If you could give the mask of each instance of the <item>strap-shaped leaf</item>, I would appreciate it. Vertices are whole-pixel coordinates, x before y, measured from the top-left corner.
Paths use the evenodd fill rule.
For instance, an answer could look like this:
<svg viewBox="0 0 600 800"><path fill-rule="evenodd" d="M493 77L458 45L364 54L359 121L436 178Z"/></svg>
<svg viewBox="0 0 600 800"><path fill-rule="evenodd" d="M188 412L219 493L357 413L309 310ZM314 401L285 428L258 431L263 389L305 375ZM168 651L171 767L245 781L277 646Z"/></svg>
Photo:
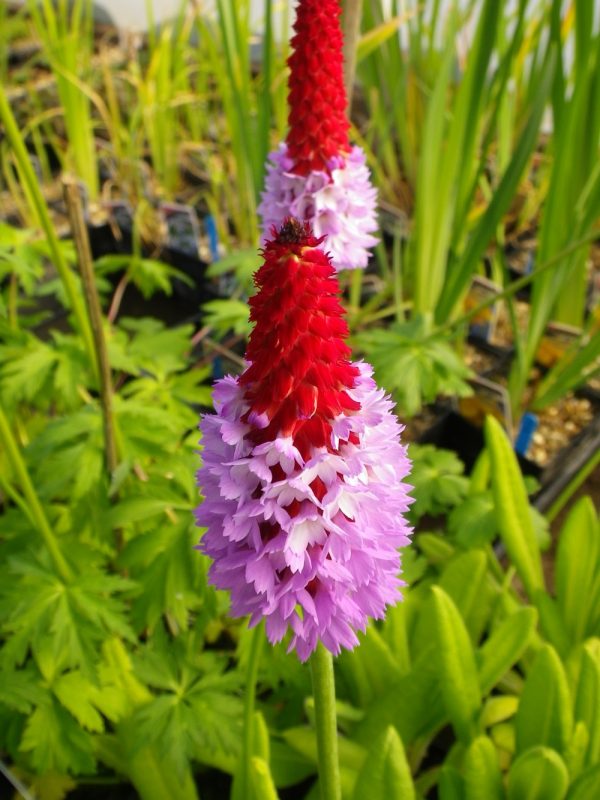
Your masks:
<svg viewBox="0 0 600 800"><path fill-rule="evenodd" d="M264 800L278 800L278 795L272 777L270 773L268 764L264 759L255 756L251 758L251 781L254 797Z"/></svg>
<svg viewBox="0 0 600 800"><path fill-rule="evenodd" d="M455 603L474 643L478 640L489 613L490 598L487 579L487 559L484 551L475 549L461 554L452 559L445 568L440 579L439 584Z"/></svg>
<svg viewBox="0 0 600 800"><path fill-rule="evenodd" d="M503 800L504 795L501 775L496 748L491 740L485 736L478 736L471 744L465 754L463 765L463 773L465 785L465 800Z"/></svg>
<svg viewBox="0 0 600 800"><path fill-rule="evenodd" d="M544 584L539 549L536 539L527 493L517 458L509 441L499 422L490 416L486 419L485 430L486 443L491 457L491 480L499 531L509 556L515 566L528 594L531 598L536 589L544 589Z"/></svg>
<svg viewBox="0 0 600 800"><path fill-rule="evenodd" d="M260 711L255 711L253 718L253 742L254 754L269 764L270 756L270 739L267 725L263 715Z"/></svg>
<svg viewBox="0 0 600 800"><path fill-rule="evenodd" d="M597 574L600 557L600 528L593 502L588 496L578 501L571 511L562 529L559 539L556 562L556 596L567 628L574 642L581 641L584 637L591 613L592 589Z"/></svg>
<svg viewBox="0 0 600 800"><path fill-rule="evenodd" d="M585 765L585 761L589 743L589 733L586 725L582 720L574 723L573 733L565 757L565 762L571 777L577 777L582 771Z"/></svg>
<svg viewBox="0 0 600 800"><path fill-rule="evenodd" d="M600 640L594 639L584 645L581 657L581 665L575 703L575 720L583 722L588 730L589 738L586 761L589 766L600 762Z"/></svg>
<svg viewBox="0 0 600 800"><path fill-rule="evenodd" d="M429 647L421 652L415 661L411 670L370 705L366 711L363 721L358 724L354 732L354 739L369 748L373 740L377 736L390 725L395 725L398 729L402 739L407 744L412 743L417 736L428 736L444 723L446 716L441 696L434 645L430 643Z"/></svg>
<svg viewBox="0 0 600 800"><path fill-rule="evenodd" d="M519 659L525 650L536 625L537 617L536 610L530 607L526 607L518 610L503 620L479 650L479 677L482 694L486 695Z"/></svg>
<svg viewBox="0 0 600 800"><path fill-rule="evenodd" d="M367 798L371 800L415 800L416 795L414 785L402 742L394 726L389 726L374 742L356 782L353 796L354 800L363 800Z"/></svg>
<svg viewBox="0 0 600 800"><path fill-rule="evenodd" d="M439 670L443 701L458 738L466 742L472 740L476 730L476 719L481 703L478 674L475 661L475 654L465 625L453 601L439 586L432 588L433 595Z"/></svg>
<svg viewBox="0 0 600 800"><path fill-rule="evenodd" d="M515 720L517 753L522 753L538 744L552 748L561 754L565 753L572 735L573 721L570 691L562 662L551 645L546 645L540 649L526 680Z"/></svg>
<svg viewBox="0 0 600 800"><path fill-rule="evenodd" d="M532 599L539 614L540 624L540 628L548 642L552 644L560 655L565 658L569 652L571 643L564 621L561 611L554 599L543 590L538 590L534 594Z"/></svg>
<svg viewBox="0 0 600 800"><path fill-rule="evenodd" d="M354 691L361 706L367 706L372 699L380 695L394 682L402 676L402 671L386 640L374 626L370 626L366 635L360 635L360 646L352 651L345 652L341 658L338 665L342 673L346 676Z"/></svg>
<svg viewBox="0 0 600 800"><path fill-rule="evenodd" d="M508 800L563 800L566 794L569 781L567 769L563 761L556 751L546 747L538 746L525 751L512 765L508 777L507 796Z"/></svg>
<svg viewBox="0 0 600 800"><path fill-rule="evenodd" d="M502 694L490 696L485 702L480 721L482 728L490 728L509 719L514 716L518 708L519 698L514 695Z"/></svg>
<svg viewBox="0 0 600 800"><path fill-rule="evenodd" d="M445 764L442 768L439 775L438 790L438 794L439 800L464 800L464 796L465 790L463 778L457 769L450 764Z"/></svg>
<svg viewBox="0 0 600 800"><path fill-rule="evenodd" d="M600 797L600 763L583 772L572 785L567 796L567 800L589 800Z"/></svg>

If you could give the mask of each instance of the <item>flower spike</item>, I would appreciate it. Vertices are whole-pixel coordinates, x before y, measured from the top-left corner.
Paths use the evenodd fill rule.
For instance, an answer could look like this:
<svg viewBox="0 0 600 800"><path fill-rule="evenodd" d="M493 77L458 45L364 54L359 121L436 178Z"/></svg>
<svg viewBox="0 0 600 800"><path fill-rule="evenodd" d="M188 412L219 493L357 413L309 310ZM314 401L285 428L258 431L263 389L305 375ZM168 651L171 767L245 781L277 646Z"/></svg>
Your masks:
<svg viewBox="0 0 600 800"><path fill-rule="evenodd" d="M340 0L299 0L290 59L288 135L286 142L269 156L265 186L259 210L263 225L263 240L267 239L274 225L279 227L288 215L310 222L317 237L328 235L326 245L336 269L353 269L367 266L369 249L378 242L373 233L377 228L376 210L377 194L372 184L364 153L358 146L351 146L348 136L347 101L343 75L343 40L340 22Z"/></svg>
<svg viewBox="0 0 600 800"><path fill-rule="evenodd" d="M343 39L340 24L340 6L338 0L305 0L299 4L292 45L293 51L288 61L290 69L288 102L289 106L289 131L287 139L288 153L294 164L293 172L304 176L313 171L330 171L329 163L334 156L348 153L351 149L348 137L349 123L346 116L347 102L343 72Z"/></svg>
<svg viewBox="0 0 600 800"><path fill-rule="evenodd" d="M292 631L290 646L304 662L320 640L334 655L357 644L356 631L365 630L369 617L382 618L387 606L400 600L400 548L409 542L410 530L404 516L411 500L404 480L410 465L390 399L375 385L369 364L351 362L337 280L331 261L308 224L289 218L264 248L264 262L254 278L258 291L250 302L253 328L246 354L248 366L239 378L227 377L217 382L214 391L216 413L202 417L203 464L197 477L206 499L196 511L197 525L207 528L198 547L213 559L208 575L217 588L230 590L232 615L251 615L251 626L265 618L268 638L273 644Z"/></svg>

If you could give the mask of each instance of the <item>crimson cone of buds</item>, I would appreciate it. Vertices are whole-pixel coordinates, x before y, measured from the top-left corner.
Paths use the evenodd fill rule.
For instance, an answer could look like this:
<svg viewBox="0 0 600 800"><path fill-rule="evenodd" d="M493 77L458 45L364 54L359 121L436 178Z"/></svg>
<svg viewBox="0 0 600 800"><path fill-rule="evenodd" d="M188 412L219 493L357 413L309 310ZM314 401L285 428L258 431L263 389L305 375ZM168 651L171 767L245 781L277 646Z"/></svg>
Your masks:
<svg viewBox="0 0 600 800"><path fill-rule="evenodd" d="M338 0L299 0L292 44L293 52L289 59L289 130L286 142L269 156L265 189L259 209L263 223L263 240L268 237L273 226L279 227L287 216L293 216L310 223L317 237L327 236L326 245L336 269L366 267L370 249L378 240L371 234L377 229L376 210L376 191L372 185L364 153L358 146L351 147L348 136L347 102L343 72L343 39L340 24L340 9Z"/></svg>
<svg viewBox="0 0 600 800"><path fill-rule="evenodd" d="M347 100L344 84L343 65L343 41L339 18L340 10L337 0L310 0L299 4L292 45L293 51L288 62L290 69L288 102L289 106L287 152L294 165L293 172L299 175L306 175L313 171L329 171L328 163L336 156L347 155L351 150L348 136L349 124L346 116Z"/></svg>
<svg viewBox="0 0 600 800"><path fill-rule="evenodd" d="M404 516L410 502L404 481L410 466L390 399L375 385L369 364L351 362L337 279L330 259L308 226L289 219L265 246L264 263L254 278L259 292L250 300L253 328L246 354L248 366L239 378L225 377L214 386L215 414L204 415L201 424L204 461L197 478L206 498L196 513L198 525L207 528L199 546L213 561L208 576L218 588L230 590L234 616L251 615L251 626L265 618L268 638L273 644L292 631L290 646L305 661L320 641L334 654L357 645L356 630L365 630L369 617L382 618L388 605L400 600L400 547L408 544L410 531Z"/></svg>

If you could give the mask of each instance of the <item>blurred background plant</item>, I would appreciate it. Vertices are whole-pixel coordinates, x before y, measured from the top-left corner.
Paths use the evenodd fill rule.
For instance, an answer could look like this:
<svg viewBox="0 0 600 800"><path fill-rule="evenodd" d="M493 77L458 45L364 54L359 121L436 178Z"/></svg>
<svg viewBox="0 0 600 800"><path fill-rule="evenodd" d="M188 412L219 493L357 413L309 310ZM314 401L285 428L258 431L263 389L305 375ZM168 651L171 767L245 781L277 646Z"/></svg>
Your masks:
<svg viewBox="0 0 600 800"><path fill-rule="evenodd" d="M265 0L257 28L252 2L180 3L169 22L155 25L150 1L148 34L128 34L92 22L91 2L27 2L17 8L0 3L0 554L0 760L11 780L44 800L83 794L95 783L118 796L125 781L144 799L224 797L239 768L243 683L251 642L244 626L227 619L227 598L207 585L205 557L193 551L197 413L210 406L212 378L242 368L258 236L257 212L267 152L285 136L288 38L293 4ZM600 369L598 210L600 199L599 23L586 0L423 2L363 0L353 105L353 138L365 147L381 199L381 241L365 274L341 279L356 351L368 356L415 439L459 408L481 375L493 378L507 397L515 426L491 404L479 408L503 419L509 437L491 417L479 439L470 475L454 451L413 443L416 545L406 556L407 600L362 638L361 648L338 659L340 746L344 798L588 798L600 795L600 582L598 515L589 499L578 500L560 524L554 521L598 460L598 447L543 514L530 503L540 486L521 475L511 441L525 409L541 413L583 388L593 398ZM260 670L251 773L254 797L315 797L316 747L308 675L282 646L266 650ZM76 235L62 198L64 170L78 179L88 235ZM569 340L552 362L541 362L549 321L569 322ZM499 318L500 343L487 339L473 348L473 320ZM106 459L106 395L110 396L118 466ZM86 288L80 274L90 236L96 286ZM484 300L470 293L474 276L494 281ZM99 330L90 323L91 294L98 296L103 313ZM104 341L110 368L108 384L99 369L98 341Z"/></svg>

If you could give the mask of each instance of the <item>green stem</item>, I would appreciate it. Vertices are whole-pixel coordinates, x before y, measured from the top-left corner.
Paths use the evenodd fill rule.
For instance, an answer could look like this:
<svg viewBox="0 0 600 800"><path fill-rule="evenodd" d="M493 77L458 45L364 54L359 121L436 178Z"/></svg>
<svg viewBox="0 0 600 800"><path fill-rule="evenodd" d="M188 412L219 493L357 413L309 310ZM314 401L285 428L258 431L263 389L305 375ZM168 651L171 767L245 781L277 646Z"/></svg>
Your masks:
<svg viewBox="0 0 600 800"><path fill-rule="evenodd" d="M25 145L4 90L0 84L0 119L3 123L8 141L13 151L25 194L46 237L53 263L62 281L69 304L84 342L94 374L98 376L98 369L91 329L77 284L63 254L59 240L28 155Z"/></svg>
<svg viewBox="0 0 600 800"><path fill-rule="evenodd" d="M550 508L545 515L549 522L553 522L560 512L578 489L600 463L600 449L589 459L589 461L580 468L576 475L559 496Z"/></svg>
<svg viewBox="0 0 600 800"><path fill-rule="evenodd" d="M341 786L339 769L336 712L336 701L333 662L333 657L320 642L310 660L315 710L315 716L317 740L318 767L322 800L341 800Z"/></svg>
<svg viewBox="0 0 600 800"><path fill-rule="evenodd" d="M32 517L42 537L58 573L65 582L70 582L74 576L60 549L40 501L36 493L30 476L4 411L0 406L0 440L3 444L10 464L29 508Z"/></svg>
<svg viewBox="0 0 600 800"><path fill-rule="evenodd" d="M242 749L240 759L240 768L238 772L238 781L235 781L232 796L233 800L247 800L251 797L252 761L254 754L254 716L257 680L261 654L265 636L262 623L253 628L249 635L251 639L246 674L244 706Z"/></svg>
<svg viewBox="0 0 600 800"><path fill-rule="evenodd" d="M355 269L351 271L350 280L350 291L349 295L350 313L354 319L360 314L360 310L363 278L363 269Z"/></svg>

